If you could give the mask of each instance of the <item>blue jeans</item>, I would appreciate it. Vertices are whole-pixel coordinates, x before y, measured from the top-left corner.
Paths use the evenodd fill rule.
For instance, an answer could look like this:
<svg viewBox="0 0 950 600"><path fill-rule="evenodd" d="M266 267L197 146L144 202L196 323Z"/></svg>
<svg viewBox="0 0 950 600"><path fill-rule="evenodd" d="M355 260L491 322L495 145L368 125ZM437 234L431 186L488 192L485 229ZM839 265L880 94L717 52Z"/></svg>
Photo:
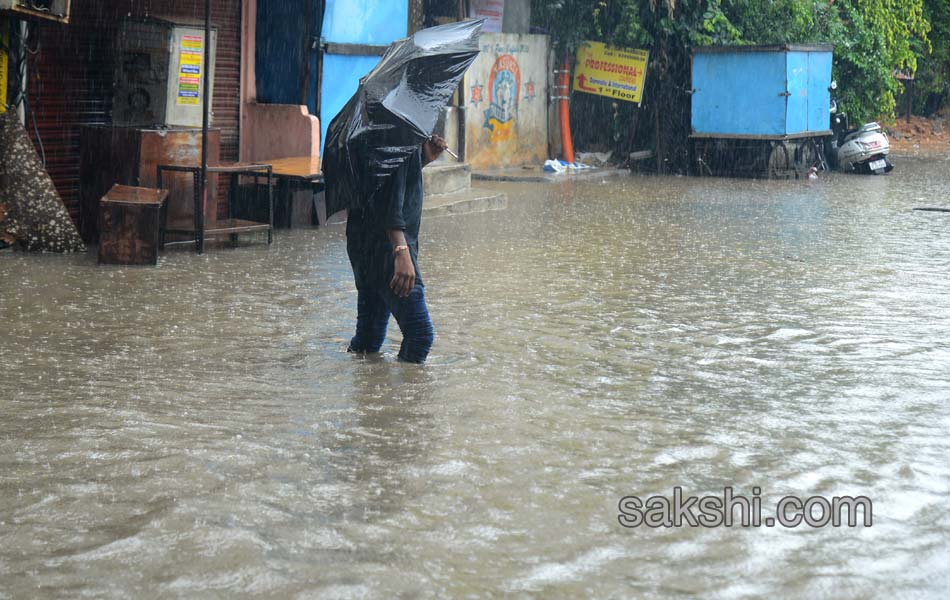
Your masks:
<svg viewBox="0 0 950 600"><path fill-rule="evenodd" d="M358 289L356 335L351 339L348 352L371 353L379 352L385 338L390 315L394 316L403 335L403 339L398 358L406 362L421 363L425 361L434 341L434 328L427 309L423 286L417 284L406 298L398 298L391 289Z"/></svg>

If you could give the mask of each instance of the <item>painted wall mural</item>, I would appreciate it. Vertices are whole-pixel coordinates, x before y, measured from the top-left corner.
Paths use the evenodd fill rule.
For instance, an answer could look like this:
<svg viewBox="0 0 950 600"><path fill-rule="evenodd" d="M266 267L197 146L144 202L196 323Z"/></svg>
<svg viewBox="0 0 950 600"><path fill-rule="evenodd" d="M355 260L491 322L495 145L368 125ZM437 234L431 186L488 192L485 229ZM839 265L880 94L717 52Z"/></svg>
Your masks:
<svg viewBox="0 0 950 600"><path fill-rule="evenodd" d="M547 87L548 59L548 36L516 34L486 34L481 37L482 51L466 76L466 160L475 168L495 168L533 164L541 165L547 157L547 104L544 93Z"/></svg>

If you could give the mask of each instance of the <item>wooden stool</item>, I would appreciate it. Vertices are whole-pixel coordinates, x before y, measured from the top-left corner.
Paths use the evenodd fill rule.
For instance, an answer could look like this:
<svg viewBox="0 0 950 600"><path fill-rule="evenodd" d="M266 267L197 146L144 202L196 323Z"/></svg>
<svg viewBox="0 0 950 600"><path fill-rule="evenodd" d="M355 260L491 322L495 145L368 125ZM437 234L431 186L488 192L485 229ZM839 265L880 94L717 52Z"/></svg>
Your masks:
<svg viewBox="0 0 950 600"><path fill-rule="evenodd" d="M160 228L160 213L168 195L167 190L117 185L112 187L100 201L99 210L99 227L100 237L98 259L99 264L157 265Z"/></svg>

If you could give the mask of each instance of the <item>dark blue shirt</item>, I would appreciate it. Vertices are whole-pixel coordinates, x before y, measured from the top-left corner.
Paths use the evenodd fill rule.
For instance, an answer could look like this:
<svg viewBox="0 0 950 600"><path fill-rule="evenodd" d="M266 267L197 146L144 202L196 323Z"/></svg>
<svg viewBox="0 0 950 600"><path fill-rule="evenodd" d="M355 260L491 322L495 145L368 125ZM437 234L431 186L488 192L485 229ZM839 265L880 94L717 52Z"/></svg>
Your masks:
<svg viewBox="0 0 950 600"><path fill-rule="evenodd" d="M418 263L418 237L422 214L423 192L421 150L417 149L377 192L365 208L349 211L347 223L347 250L353 271L357 289L388 288L394 273L393 247L386 233L387 229L403 229L416 272L416 283L422 286L422 278Z"/></svg>

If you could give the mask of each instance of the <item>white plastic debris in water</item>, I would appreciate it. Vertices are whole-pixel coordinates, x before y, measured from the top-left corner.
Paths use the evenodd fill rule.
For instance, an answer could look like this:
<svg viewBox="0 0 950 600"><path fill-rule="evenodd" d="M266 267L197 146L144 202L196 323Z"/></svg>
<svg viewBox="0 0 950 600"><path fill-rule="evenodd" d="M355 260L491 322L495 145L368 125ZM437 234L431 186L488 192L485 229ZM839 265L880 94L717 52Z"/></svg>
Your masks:
<svg viewBox="0 0 950 600"><path fill-rule="evenodd" d="M573 163L570 163L557 159L545 161L543 168L545 172L563 173L569 170L581 170L594 168L589 165L577 162Z"/></svg>

